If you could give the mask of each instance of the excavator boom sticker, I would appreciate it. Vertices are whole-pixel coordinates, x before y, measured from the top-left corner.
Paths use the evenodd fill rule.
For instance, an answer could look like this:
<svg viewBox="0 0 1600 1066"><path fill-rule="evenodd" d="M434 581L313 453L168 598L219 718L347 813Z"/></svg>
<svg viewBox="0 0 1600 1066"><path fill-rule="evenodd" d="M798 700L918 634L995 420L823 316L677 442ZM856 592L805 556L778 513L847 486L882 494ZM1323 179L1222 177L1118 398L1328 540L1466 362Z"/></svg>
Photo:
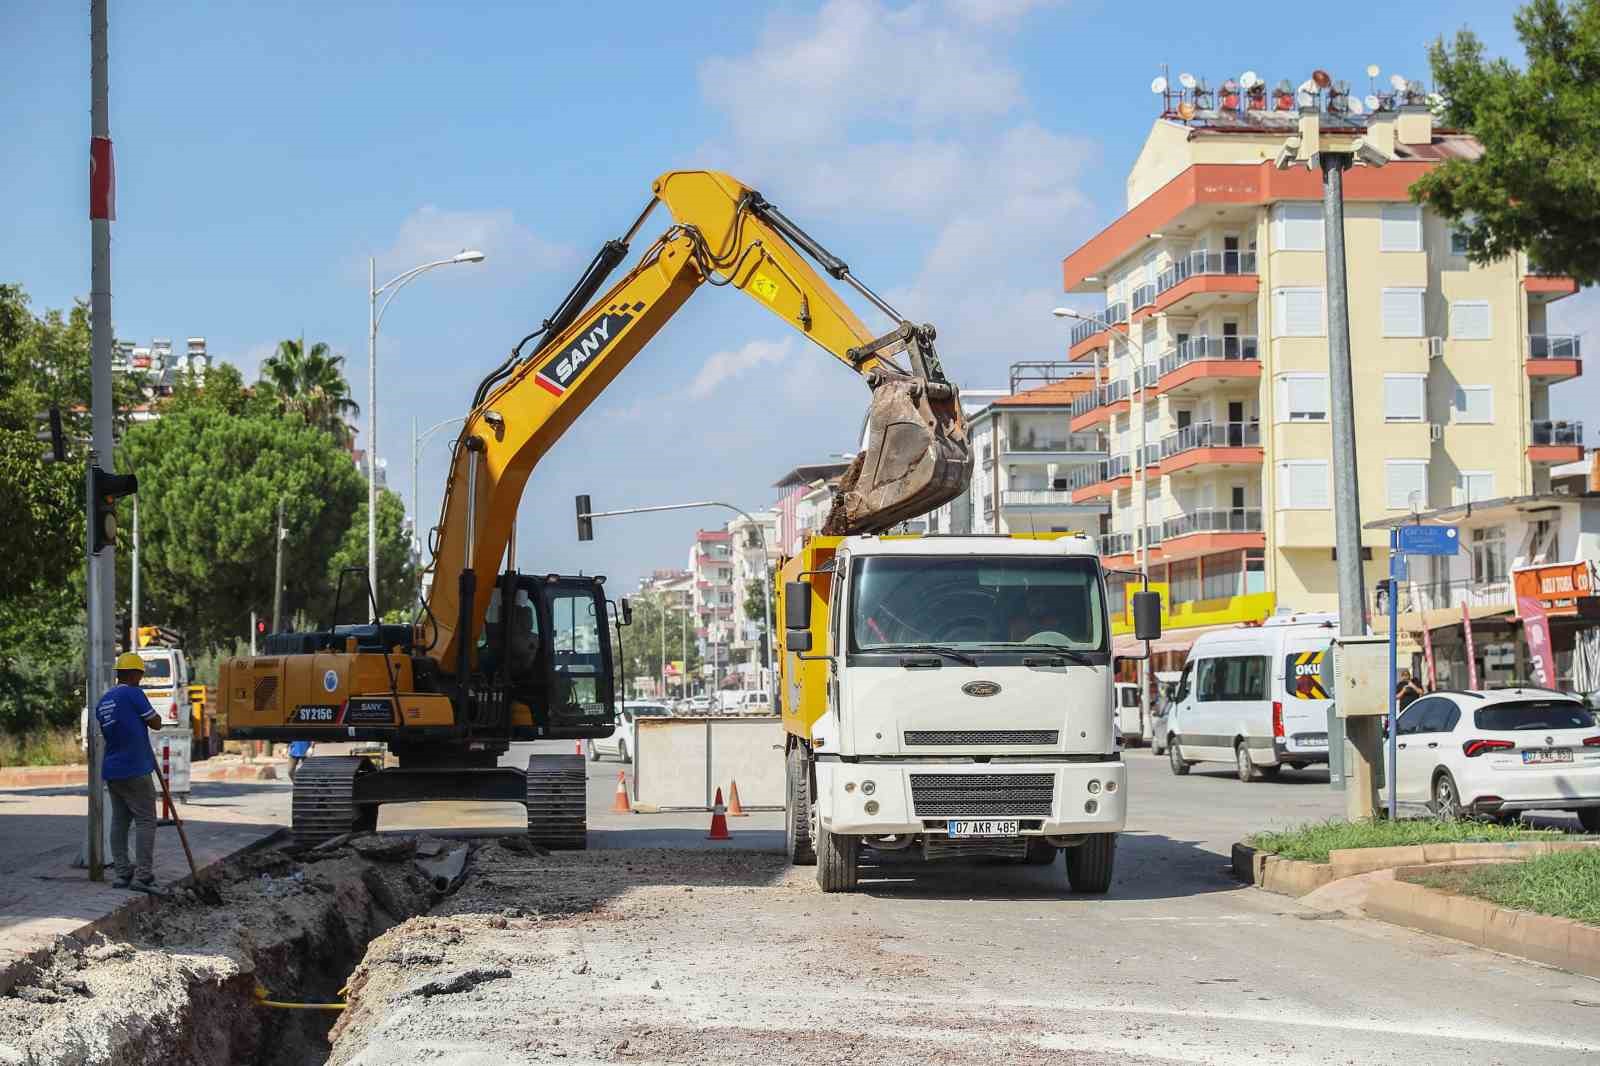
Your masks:
<svg viewBox="0 0 1600 1066"><path fill-rule="evenodd" d="M628 305L613 304L581 334L572 342L550 357L539 369L536 376L539 384L555 396L562 396L597 357L602 354L646 305L642 301Z"/></svg>

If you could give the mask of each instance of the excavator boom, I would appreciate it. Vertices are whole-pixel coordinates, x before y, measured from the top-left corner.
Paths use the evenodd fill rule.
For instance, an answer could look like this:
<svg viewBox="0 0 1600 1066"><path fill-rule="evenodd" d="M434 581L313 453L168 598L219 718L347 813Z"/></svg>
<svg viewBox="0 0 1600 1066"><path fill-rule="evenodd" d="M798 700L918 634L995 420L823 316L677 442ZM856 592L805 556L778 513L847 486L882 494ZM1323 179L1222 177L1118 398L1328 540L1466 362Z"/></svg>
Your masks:
<svg viewBox="0 0 1600 1066"><path fill-rule="evenodd" d="M879 532L937 507L962 492L970 479L971 455L957 391L945 378L934 348L932 326L911 324L850 273L850 269L755 192L724 173L674 170L655 180L652 201L623 240L609 242L543 331L543 342L525 359L517 352L479 387L475 405L458 438L434 543L434 580L425 606L428 646L444 674L465 674L459 659L476 638L489 588L505 554L523 489L537 462L703 283L737 288L865 378L871 392L866 444L841 483L824 532L841 534ZM674 222L617 284L591 301L656 203L666 205ZM850 286L896 323L889 332L875 337L811 263Z"/></svg>

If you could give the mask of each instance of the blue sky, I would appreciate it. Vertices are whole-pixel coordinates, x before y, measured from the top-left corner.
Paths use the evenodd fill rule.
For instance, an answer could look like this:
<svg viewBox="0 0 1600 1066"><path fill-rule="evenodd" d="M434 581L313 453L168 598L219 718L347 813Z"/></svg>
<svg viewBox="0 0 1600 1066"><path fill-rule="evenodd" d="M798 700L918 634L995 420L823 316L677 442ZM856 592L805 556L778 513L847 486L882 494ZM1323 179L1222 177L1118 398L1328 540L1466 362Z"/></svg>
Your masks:
<svg viewBox="0 0 1600 1066"><path fill-rule="evenodd" d="M1427 41L1470 24L1495 52L1520 57L1507 2L1417 2L1374 18L1292 5L1258 19L1249 5L969 0L653 4L187 3L111 0L111 114L119 188L113 250L114 317L121 338L207 336L211 352L252 372L278 339L303 334L345 352L359 400L365 401L366 256L377 256L380 278L467 246L484 249L486 264L439 269L406 289L388 312L380 339L379 445L393 486L409 498L410 419L426 425L464 412L479 377L550 311L597 245L626 229L659 171L686 166L724 168L758 187L914 318L937 324L945 365L963 385L1003 384L1009 362L1058 355L1059 258L1121 211L1124 175L1156 113L1147 85L1163 62L1219 80L1246 69L1297 80L1318 65L1358 83L1367 63L1425 79ZM532 569L607 573L627 586L655 566L683 565L692 529L722 520L713 513L611 520L583 545L572 537L572 495L588 491L604 507L719 497L752 509L771 502L770 484L789 467L851 448L867 393L852 375L731 291L704 290L551 452L532 479L520 513L519 562ZM39 308L65 306L89 289L85 154L88 131L88 5L18 0L0 6L8 62L0 69L0 189L10 207L0 233L0 280L23 283ZM419 476L426 524L436 513L447 453L439 435L427 447ZM1595 315L1587 293L1558 307L1557 328L1580 328ZM1581 415L1593 383L1557 389L1557 413Z"/></svg>

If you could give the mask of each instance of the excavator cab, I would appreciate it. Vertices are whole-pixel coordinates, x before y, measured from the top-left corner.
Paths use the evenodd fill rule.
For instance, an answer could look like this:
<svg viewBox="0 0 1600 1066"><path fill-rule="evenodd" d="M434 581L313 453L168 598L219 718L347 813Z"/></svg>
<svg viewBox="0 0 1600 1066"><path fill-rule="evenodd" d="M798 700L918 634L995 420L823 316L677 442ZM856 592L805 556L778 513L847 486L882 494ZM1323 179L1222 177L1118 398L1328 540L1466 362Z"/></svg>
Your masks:
<svg viewBox="0 0 1600 1066"><path fill-rule="evenodd" d="M602 578L506 573L502 575L489 599L477 648L478 688L502 692L509 710L508 739L587 737L606 735L615 719L615 670L608 609Z"/></svg>

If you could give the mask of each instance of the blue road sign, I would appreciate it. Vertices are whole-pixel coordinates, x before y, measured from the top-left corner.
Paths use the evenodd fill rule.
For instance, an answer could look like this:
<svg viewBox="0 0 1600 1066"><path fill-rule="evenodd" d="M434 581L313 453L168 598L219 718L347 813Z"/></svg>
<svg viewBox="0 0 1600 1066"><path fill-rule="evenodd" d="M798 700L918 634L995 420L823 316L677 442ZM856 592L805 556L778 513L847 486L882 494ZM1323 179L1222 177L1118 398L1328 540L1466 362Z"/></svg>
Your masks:
<svg viewBox="0 0 1600 1066"><path fill-rule="evenodd" d="M1390 576L1397 581L1408 581L1408 574L1407 555L1397 552L1390 555Z"/></svg>
<svg viewBox="0 0 1600 1066"><path fill-rule="evenodd" d="M1402 525L1397 528L1396 551L1405 554L1430 555L1453 555L1458 553L1460 537L1458 528L1453 526L1425 525Z"/></svg>

